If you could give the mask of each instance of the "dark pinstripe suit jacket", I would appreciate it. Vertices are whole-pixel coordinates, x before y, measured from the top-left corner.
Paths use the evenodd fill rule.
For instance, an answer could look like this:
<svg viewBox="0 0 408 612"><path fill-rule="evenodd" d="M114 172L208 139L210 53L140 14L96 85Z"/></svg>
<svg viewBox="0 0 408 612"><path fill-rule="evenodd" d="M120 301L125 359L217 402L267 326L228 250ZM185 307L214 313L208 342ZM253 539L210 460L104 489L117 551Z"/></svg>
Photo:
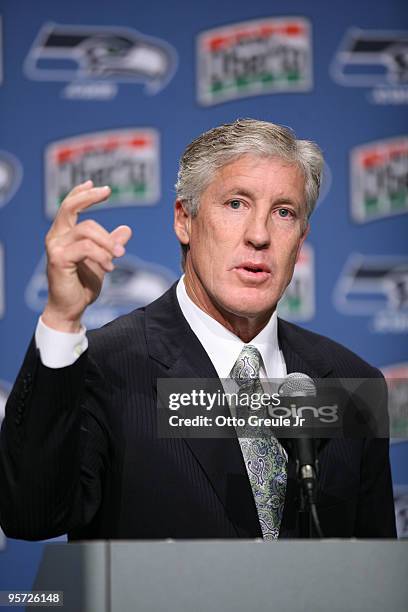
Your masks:
<svg viewBox="0 0 408 612"><path fill-rule="evenodd" d="M156 434L156 380L160 377L216 377L216 373L206 353L181 313L173 287L157 301L90 334L89 350L72 366L58 370L49 369L41 364L34 342L30 346L9 400L1 434L0 457L0 522L6 534L15 538L42 539L68 532L71 539L113 538L243 538L262 537L255 506L237 439L159 439ZM325 536L350 537L395 537L395 527L387 439L332 439L321 449L319 513ZM300 371L314 377L379 377L379 372L337 343L279 320L279 340L289 372ZM288 484L280 537L295 537L298 533L294 464L289 460Z"/></svg>

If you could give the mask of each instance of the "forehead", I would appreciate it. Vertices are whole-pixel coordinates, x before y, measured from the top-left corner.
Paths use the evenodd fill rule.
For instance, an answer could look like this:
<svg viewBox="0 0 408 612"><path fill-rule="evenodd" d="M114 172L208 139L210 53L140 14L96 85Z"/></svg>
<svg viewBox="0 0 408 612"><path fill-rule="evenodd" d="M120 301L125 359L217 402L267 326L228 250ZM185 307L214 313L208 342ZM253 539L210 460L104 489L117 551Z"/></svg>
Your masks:
<svg viewBox="0 0 408 612"><path fill-rule="evenodd" d="M225 164L214 173L207 187L206 191L221 193L238 192L244 190L250 190L255 195L268 194L272 196L285 193L287 195L303 201L304 197L305 179L303 171L297 164L278 157L270 157L254 155L243 155Z"/></svg>

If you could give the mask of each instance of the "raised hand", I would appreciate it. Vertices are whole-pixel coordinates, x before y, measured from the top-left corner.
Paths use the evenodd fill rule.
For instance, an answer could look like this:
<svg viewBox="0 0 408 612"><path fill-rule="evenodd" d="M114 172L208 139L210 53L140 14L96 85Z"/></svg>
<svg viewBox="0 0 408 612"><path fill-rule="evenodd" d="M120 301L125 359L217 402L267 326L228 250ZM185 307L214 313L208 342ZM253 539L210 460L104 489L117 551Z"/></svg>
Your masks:
<svg viewBox="0 0 408 612"><path fill-rule="evenodd" d="M125 246L133 233L127 225L119 226L110 233L92 219L78 223L78 213L108 198L110 194L110 187L94 187L92 181L87 181L73 189L63 201L56 217L46 237L47 271L49 291L47 304L41 318L45 324L60 331L75 332L80 329L80 321L84 311L99 295L105 273L114 270L112 258L122 256L125 252Z"/></svg>

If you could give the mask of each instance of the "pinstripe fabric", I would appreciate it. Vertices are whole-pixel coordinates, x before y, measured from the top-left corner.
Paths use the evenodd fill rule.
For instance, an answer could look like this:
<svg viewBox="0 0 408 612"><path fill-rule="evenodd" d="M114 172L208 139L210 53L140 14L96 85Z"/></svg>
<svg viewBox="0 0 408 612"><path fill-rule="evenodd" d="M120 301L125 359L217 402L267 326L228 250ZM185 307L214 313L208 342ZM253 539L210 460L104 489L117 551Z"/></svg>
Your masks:
<svg viewBox="0 0 408 612"><path fill-rule="evenodd" d="M32 341L8 403L0 437L0 523L7 536L29 539L42 539L68 532L71 539L115 538L249 538L262 536L250 485L237 439L161 439L157 437L156 408L156 382L159 377L204 377L219 382L211 362L182 315L173 288L157 301L89 334L89 350L72 366L57 371L43 367ZM322 527L327 536L391 537L395 534L387 440L332 440L321 449L320 460L322 482L319 499ZM379 377L379 373L349 351L325 338L280 321L279 336L288 371L301 371L313 376ZM297 535L297 509L293 462L288 463L288 481L280 537L292 537Z"/></svg>

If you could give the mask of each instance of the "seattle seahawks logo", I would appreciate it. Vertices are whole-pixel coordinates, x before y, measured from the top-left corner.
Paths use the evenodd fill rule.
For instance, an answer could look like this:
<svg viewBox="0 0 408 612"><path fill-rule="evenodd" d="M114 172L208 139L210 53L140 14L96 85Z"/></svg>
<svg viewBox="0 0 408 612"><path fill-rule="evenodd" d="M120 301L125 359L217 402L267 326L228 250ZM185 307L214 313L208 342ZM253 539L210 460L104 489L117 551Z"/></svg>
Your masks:
<svg viewBox="0 0 408 612"><path fill-rule="evenodd" d="M99 327L119 316L153 301L162 295L176 279L175 275L169 270L163 266L148 262L131 255L127 255L115 262L115 269L105 277L101 293L95 303L88 307L84 314L83 321L87 328ZM26 288L25 299L28 307L37 312L41 312L45 305L48 293L46 270L46 259L44 255L37 266Z"/></svg>
<svg viewBox="0 0 408 612"><path fill-rule="evenodd" d="M408 311L408 257L387 257L365 256L354 253L348 260L334 291L334 301L337 309L346 314L365 315L373 314L381 310L396 311Z"/></svg>
<svg viewBox="0 0 408 612"><path fill-rule="evenodd" d="M153 94L163 89L174 75L177 65L177 54L173 47L163 40L147 36L129 28L86 26L75 26L47 23L41 29L29 52L24 64L25 74L31 79L53 81L92 80L129 81L144 83L148 93Z"/></svg>
<svg viewBox="0 0 408 612"><path fill-rule="evenodd" d="M331 72L333 79L343 86L408 85L408 31L377 31L363 30L356 28L349 28L331 65Z"/></svg>
<svg viewBox="0 0 408 612"><path fill-rule="evenodd" d="M0 208L10 201L20 186L22 177L22 168L21 164L15 156L5 151L0 151Z"/></svg>

